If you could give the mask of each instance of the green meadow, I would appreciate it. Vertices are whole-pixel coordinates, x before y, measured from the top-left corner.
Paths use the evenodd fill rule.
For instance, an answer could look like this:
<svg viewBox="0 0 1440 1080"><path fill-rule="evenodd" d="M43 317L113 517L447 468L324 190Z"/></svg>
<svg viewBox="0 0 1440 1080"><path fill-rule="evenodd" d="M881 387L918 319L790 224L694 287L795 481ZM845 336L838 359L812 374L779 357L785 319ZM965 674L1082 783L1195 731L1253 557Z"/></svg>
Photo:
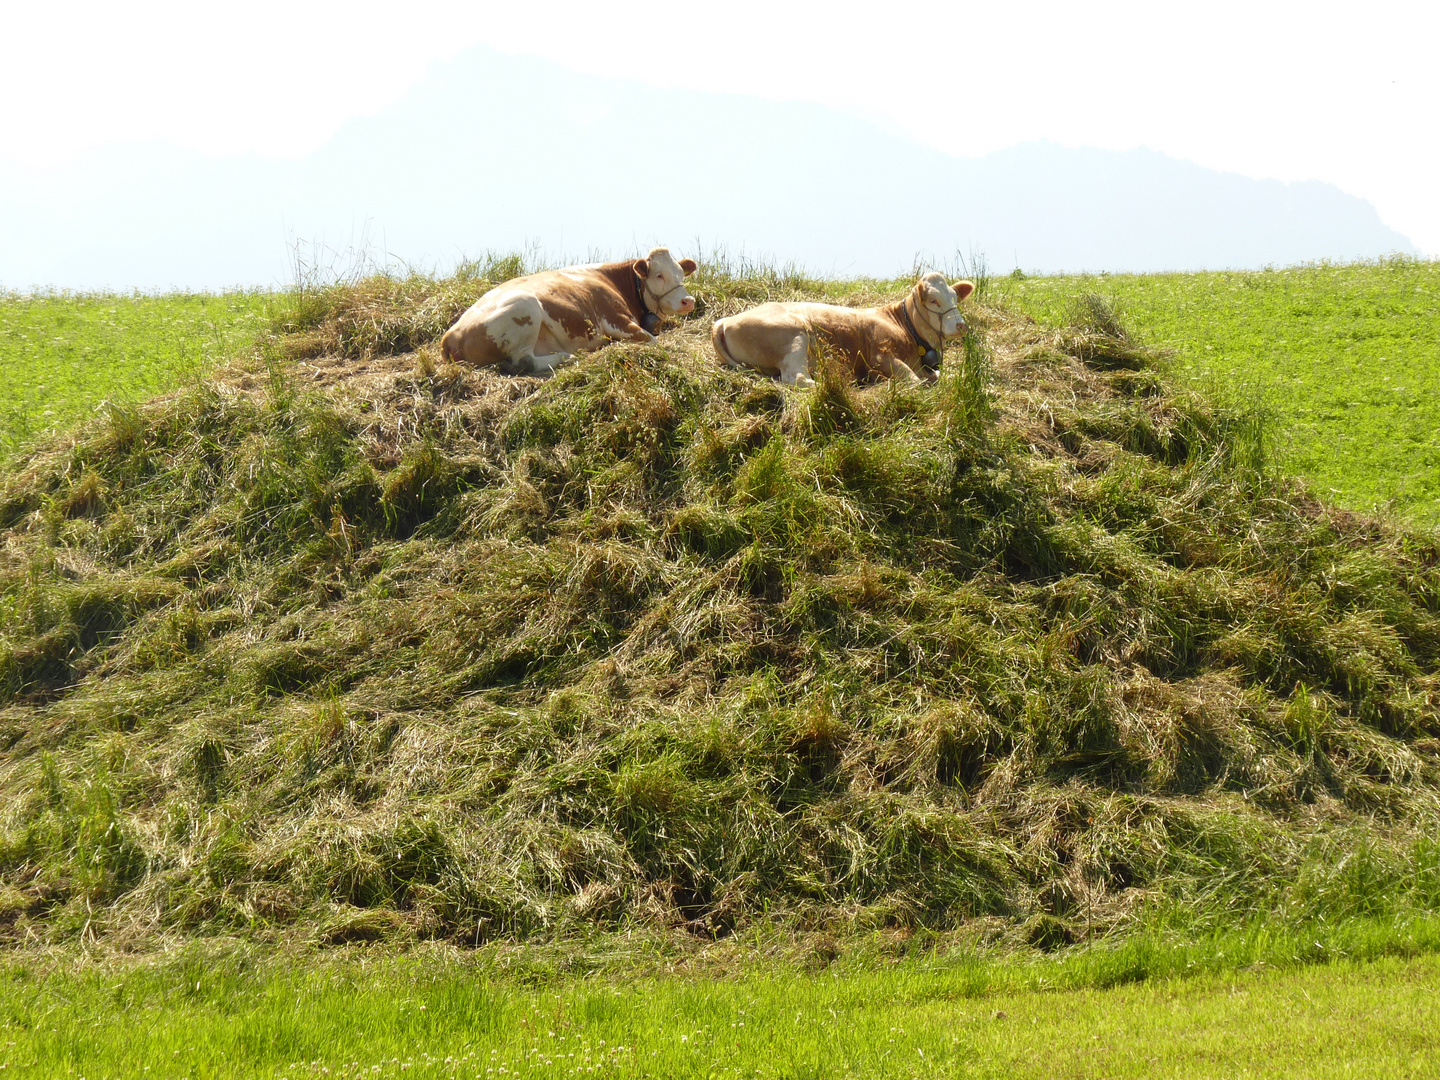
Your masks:
<svg viewBox="0 0 1440 1080"><path fill-rule="evenodd" d="M1078 293L1093 292L1107 299L1133 333L1145 343L1172 351L1180 374L1213 397L1259 409L1266 415L1274 463L1309 480L1321 497L1361 511L1388 510L1427 525L1440 524L1440 263L1396 259L1374 263L1235 272L1000 279L995 292L1041 321L1064 321Z"/></svg>
<svg viewBox="0 0 1440 1080"><path fill-rule="evenodd" d="M738 977L674 976L530 981L449 955L308 958L291 967L281 960L195 953L157 963L106 969L14 964L0 970L0 1072L6 1076L112 1078L146 1077L507 1078L890 1078L915 1077L1039 1078L1428 1077L1440 1072L1440 956L1397 957L1278 970L1259 969L1058 990L1044 984L1077 965L1051 961L1010 968L968 956L782 972L772 967Z"/></svg>
<svg viewBox="0 0 1440 1080"><path fill-rule="evenodd" d="M0 453L10 453L40 432L72 426L105 401L134 403L167 391L249 344L263 324L269 296L256 293L142 295L72 294L0 295Z"/></svg>

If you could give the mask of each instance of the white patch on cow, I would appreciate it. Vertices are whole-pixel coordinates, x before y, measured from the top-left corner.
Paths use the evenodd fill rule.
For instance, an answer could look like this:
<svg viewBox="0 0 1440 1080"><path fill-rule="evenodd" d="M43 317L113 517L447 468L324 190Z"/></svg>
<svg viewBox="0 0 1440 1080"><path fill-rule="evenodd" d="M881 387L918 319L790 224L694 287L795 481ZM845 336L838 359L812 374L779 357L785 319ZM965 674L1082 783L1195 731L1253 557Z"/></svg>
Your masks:
<svg viewBox="0 0 1440 1080"><path fill-rule="evenodd" d="M531 294L519 289L502 285L484 295L479 302L482 310L495 310L514 300L528 298Z"/></svg>
<svg viewBox="0 0 1440 1080"><path fill-rule="evenodd" d="M591 345L589 336L577 338L572 337L558 321L546 317L533 344L533 353L538 354L568 354Z"/></svg>
<svg viewBox="0 0 1440 1080"><path fill-rule="evenodd" d="M501 293L487 308L481 324L486 335L503 355L519 360L533 355L544 321L544 309L539 300L529 293L512 289Z"/></svg>
<svg viewBox="0 0 1440 1080"><path fill-rule="evenodd" d="M780 360L778 367L779 371L778 378L781 383L803 387L813 386L814 382L810 377L808 371L808 336L802 333L795 336L786 352Z"/></svg>

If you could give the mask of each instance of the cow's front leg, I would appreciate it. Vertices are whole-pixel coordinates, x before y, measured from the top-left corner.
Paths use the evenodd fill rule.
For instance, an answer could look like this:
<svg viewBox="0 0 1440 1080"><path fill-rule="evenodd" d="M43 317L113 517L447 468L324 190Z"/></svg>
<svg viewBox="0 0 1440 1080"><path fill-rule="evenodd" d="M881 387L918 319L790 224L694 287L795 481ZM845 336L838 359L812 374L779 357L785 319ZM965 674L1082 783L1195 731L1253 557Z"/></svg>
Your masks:
<svg viewBox="0 0 1440 1080"><path fill-rule="evenodd" d="M553 372L556 367L574 358L574 354L564 352L536 355L532 352L511 357L497 365L500 371L508 375L545 374Z"/></svg>
<svg viewBox="0 0 1440 1080"><path fill-rule="evenodd" d="M910 366L903 361L883 354L875 357L870 366L872 371L887 378L897 380L903 384L919 385L923 381Z"/></svg>
<svg viewBox="0 0 1440 1080"><path fill-rule="evenodd" d="M778 378L781 383L803 387L810 387L815 385L809 373L809 345L808 338L804 333L795 336L786 352L780 359L778 366Z"/></svg>
<svg viewBox="0 0 1440 1080"><path fill-rule="evenodd" d="M624 324L618 325L603 324L603 328L606 336L610 341L640 344L650 343L657 340L656 335L650 333L631 319Z"/></svg>
<svg viewBox="0 0 1440 1080"><path fill-rule="evenodd" d="M557 352L550 354L532 357L530 362L533 371L538 374L553 372L557 366L575 359L575 353Z"/></svg>

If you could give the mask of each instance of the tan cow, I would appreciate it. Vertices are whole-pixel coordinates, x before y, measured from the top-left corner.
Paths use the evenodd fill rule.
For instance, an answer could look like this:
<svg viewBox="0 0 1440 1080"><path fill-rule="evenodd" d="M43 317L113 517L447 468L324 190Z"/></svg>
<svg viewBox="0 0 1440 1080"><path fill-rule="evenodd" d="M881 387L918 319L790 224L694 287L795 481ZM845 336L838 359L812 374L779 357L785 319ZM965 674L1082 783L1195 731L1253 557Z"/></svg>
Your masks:
<svg viewBox="0 0 1440 1080"><path fill-rule="evenodd" d="M969 280L948 284L940 273L929 273L903 299L881 307L861 309L815 303L771 302L716 322L712 329L712 343L722 362L750 366L792 385L811 386L810 356L820 348L830 348L859 382L881 376L911 382L935 380L946 341L961 336L967 328L958 306L975 288Z"/></svg>
<svg viewBox="0 0 1440 1080"><path fill-rule="evenodd" d="M656 248L644 259L546 271L511 280L489 291L458 318L441 339L442 357L479 367L498 364L507 374L550 371L576 352L595 350L612 341L651 342L663 318L691 313L696 306L683 281L698 268L692 259L674 260L667 248Z"/></svg>

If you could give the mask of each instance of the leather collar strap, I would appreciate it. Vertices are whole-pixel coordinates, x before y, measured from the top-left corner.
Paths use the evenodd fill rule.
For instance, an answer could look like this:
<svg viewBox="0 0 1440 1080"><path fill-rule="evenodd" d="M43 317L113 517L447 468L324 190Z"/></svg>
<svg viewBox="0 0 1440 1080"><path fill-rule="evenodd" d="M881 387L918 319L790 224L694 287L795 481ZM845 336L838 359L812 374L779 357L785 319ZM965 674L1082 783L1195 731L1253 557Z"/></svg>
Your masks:
<svg viewBox="0 0 1440 1080"><path fill-rule="evenodd" d="M900 303L900 312L906 328L917 348L923 352L922 362L927 368L938 369L942 364L941 354L920 336L910 316L908 309L908 294Z"/></svg>
<svg viewBox="0 0 1440 1080"><path fill-rule="evenodd" d="M636 296L641 312L640 325L647 332L651 334L655 333L660 321L658 314L651 311L645 303L645 284L640 274L632 269L633 280Z"/></svg>

